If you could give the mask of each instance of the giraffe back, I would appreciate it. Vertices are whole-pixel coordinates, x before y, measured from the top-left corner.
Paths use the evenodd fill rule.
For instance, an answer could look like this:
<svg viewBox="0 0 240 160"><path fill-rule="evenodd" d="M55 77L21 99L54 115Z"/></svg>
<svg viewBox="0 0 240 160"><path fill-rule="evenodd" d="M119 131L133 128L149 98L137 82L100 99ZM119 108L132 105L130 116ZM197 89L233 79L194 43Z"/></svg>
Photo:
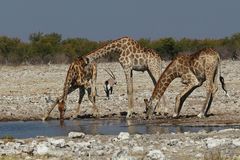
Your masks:
<svg viewBox="0 0 240 160"><path fill-rule="evenodd" d="M91 80L96 73L97 73L96 68L96 63L87 63L82 57L78 57L75 61L70 64L67 74L65 82L64 87L74 86L78 86L87 85L89 80Z"/></svg>

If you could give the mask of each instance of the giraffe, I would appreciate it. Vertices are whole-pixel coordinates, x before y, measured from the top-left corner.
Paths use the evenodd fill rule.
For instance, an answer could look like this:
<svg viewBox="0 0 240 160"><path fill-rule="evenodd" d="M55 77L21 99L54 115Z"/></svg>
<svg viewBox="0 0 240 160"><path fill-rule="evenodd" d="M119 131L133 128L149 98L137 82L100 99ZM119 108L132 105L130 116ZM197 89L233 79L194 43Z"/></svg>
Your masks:
<svg viewBox="0 0 240 160"><path fill-rule="evenodd" d="M79 88L79 99L77 108L75 114L71 117L74 118L79 114L80 110L80 105L85 94L85 90L87 90L88 95L88 99L89 99L92 105L94 110L93 115L96 116L98 115L98 110L95 104L96 88L97 68L97 67L96 63L88 63L84 57L78 57L75 61L70 64L65 81L63 90L63 94L59 97L56 100L51 106L49 111L47 113L43 118L43 120L46 120L49 116L51 112L54 108L57 104L58 105L58 109L60 113L60 120L64 120L65 108L65 103L67 99L67 95L69 94L78 88Z"/></svg>
<svg viewBox="0 0 240 160"><path fill-rule="evenodd" d="M205 80L207 83L206 87L207 95L206 99L201 111L198 115L198 117L202 118L207 116L207 113L211 105L214 96L218 89L217 79L218 70L220 75L219 78L226 95L229 96L225 88L225 85L223 77L221 75L220 57L218 53L213 49L209 48L205 48L191 55L179 55L169 64L160 77L155 87L149 100L144 99L146 106L147 118L151 118L151 116L154 110L154 106L158 104L162 96L171 82L176 78L180 77L182 83L186 85L186 86L181 93L177 95L175 104L175 108L174 112L173 117L178 117L183 104L186 98L191 94L193 90L202 85Z"/></svg>
<svg viewBox="0 0 240 160"><path fill-rule="evenodd" d="M155 51L141 47L136 41L129 37L123 37L118 39L117 39L96 50L86 55L85 58L87 58L90 63L100 58L108 55L112 53L118 54L118 60L122 67L124 71L127 84L128 104L128 111L126 117L129 118L132 116L133 110L133 70L138 71L143 71L141 72L147 71L154 85L156 84L157 78L159 78L161 71L162 61L160 57Z"/></svg>

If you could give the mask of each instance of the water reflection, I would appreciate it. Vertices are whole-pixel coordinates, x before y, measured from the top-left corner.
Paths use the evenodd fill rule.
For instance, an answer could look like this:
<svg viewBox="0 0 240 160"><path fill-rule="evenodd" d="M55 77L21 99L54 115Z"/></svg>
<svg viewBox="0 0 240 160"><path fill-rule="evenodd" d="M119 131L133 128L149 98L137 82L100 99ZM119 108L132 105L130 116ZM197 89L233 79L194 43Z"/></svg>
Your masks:
<svg viewBox="0 0 240 160"><path fill-rule="evenodd" d="M7 136L5 135L10 135L16 138L26 138L40 136L67 136L68 133L72 131L83 132L87 134L91 134L94 135L98 134L107 135L115 135L121 132L128 132L131 134L147 134L160 133L158 134L170 133L197 132L201 130L210 131L223 129L230 128L240 128L240 126L197 126L191 127L193 126L171 125L162 125L157 122L153 122L142 120L128 120L124 119L87 119L75 120L71 121L66 119L64 122L60 122L57 120L48 121L44 122L40 121L30 121L22 122L24 121L4 122L0 122L0 137Z"/></svg>

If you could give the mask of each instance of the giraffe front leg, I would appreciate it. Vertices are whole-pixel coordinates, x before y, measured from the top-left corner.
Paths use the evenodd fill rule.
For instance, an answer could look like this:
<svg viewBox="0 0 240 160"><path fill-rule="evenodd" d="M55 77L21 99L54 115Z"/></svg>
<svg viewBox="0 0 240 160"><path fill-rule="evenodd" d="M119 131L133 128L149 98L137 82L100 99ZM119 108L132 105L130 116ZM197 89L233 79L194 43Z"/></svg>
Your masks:
<svg viewBox="0 0 240 160"><path fill-rule="evenodd" d="M195 76L193 75L189 76L188 74L187 78L188 76L187 83L187 87L185 87L183 91L178 95L177 95L176 99L175 108L173 116L174 118L178 117L184 102L186 99L193 91L195 89L198 87L199 87L200 84ZM183 80L185 80L184 78Z"/></svg>
<svg viewBox="0 0 240 160"><path fill-rule="evenodd" d="M70 119L72 120L76 118L77 118L77 117L80 113L80 106L83 98L85 94L85 90L82 86L80 89L79 87L79 99L77 108L75 112L71 117Z"/></svg>
<svg viewBox="0 0 240 160"><path fill-rule="evenodd" d="M133 113L133 84L132 71L130 71L130 74L126 74L127 87L128 101L128 110L126 118L131 118Z"/></svg>
<svg viewBox="0 0 240 160"><path fill-rule="evenodd" d="M54 105L53 103L50 108L47 112L42 119L42 121L45 121L49 116L52 111L57 105L59 102L60 101L62 100L62 97L58 98L57 98L55 102L54 101Z"/></svg>

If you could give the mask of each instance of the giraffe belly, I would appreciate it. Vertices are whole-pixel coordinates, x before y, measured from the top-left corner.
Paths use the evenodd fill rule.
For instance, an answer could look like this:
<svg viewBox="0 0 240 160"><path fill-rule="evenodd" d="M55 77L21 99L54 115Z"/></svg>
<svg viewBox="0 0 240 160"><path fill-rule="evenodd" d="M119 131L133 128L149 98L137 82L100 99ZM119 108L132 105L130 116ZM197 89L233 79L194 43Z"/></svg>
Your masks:
<svg viewBox="0 0 240 160"><path fill-rule="evenodd" d="M134 65L132 68L133 70L138 71L143 71L147 70L147 67L144 65Z"/></svg>

